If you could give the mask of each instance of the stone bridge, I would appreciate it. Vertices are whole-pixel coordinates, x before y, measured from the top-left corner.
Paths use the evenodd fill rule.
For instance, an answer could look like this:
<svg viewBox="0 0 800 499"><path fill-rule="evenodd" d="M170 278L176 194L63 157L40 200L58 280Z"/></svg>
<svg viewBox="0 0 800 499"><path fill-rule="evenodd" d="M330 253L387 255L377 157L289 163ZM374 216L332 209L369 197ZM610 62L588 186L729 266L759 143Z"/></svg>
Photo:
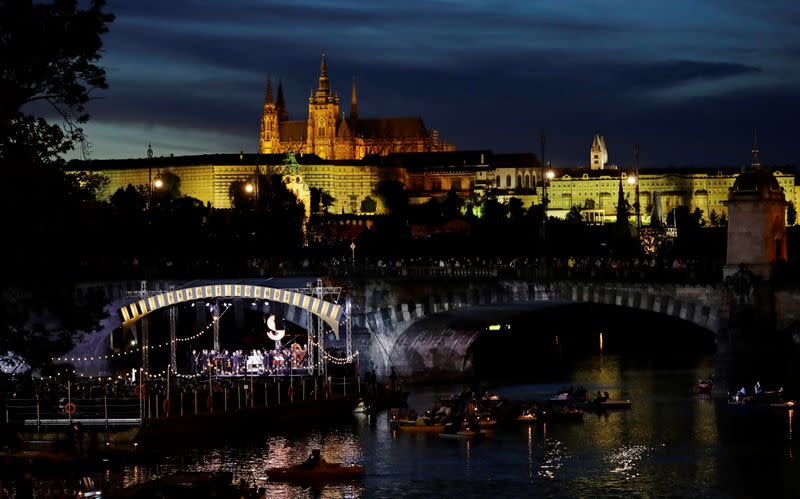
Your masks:
<svg viewBox="0 0 800 499"><path fill-rule="evenodd" d="M421 359L428 368L436 368L433 351L445 345L454 356L465 356L477 334L464 337L443 324L441 330L434 332L414 330L411 326L421 320L443 312L467 308L507 306L528 307L574 303L591 303L631 308L661 314L692 323L713 333L718 340L726 335L729 314L722 286L701 286L666 284L594 283L563 281L552 283L546 287L540 284L517 281L499 282L491 284L459 283L458 289L426 289L416 297L406 289L388 287L384 282L363 285L363 313L353 317L356 340L363 359L371 359L373 367L383 373L393 364L400 370L407 365L406 358Z"/></svg>

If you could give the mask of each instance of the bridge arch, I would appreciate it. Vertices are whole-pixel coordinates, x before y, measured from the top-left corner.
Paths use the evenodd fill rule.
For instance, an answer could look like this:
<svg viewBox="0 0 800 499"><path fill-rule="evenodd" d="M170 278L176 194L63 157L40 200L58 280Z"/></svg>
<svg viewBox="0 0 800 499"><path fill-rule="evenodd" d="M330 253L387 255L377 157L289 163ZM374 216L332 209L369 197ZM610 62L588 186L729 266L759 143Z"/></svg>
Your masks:
<svg viewBox="0 0 800 499"><path fill-rule="evenodd" d="M401 353L420 360L428 352L439 349L439 340L435 338L411 338L404 335L420 319L445 311L480 305L508 305L526 302L593 303L641 310L669 316L689 322L713 333L716 337L726 332L727 326L720 290L712 286L634 284L624 283L590 283L563 281L546 286L523 282L508 282L492 288L474 288L445 295L429 296L417 303L400 303L365 313L357 322L369 331L373 339L370 346L370 357L377 368L388 370L394 362L393 356ZM415 347L430 342L422 349ZM412 352L402 351L411 346Z"/></svg>

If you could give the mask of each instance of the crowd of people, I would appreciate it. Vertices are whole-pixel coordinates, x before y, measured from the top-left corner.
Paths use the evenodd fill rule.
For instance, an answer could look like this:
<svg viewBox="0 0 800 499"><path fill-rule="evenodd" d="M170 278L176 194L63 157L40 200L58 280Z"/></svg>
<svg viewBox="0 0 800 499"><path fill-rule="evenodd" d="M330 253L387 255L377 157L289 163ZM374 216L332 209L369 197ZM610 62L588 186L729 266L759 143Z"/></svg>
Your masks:
<svg viewBox="0 0 800 499"><path fill-rule="evenodd" d="M711 258L691 258L656 256L620 257L572 255L561 255L546 257L523 257L449 256L385 257L361 256L355 259L343 256L323 257L303 257L295 259L251 258L243 260L232 266L206 258L184 262L178 262L171 258L163 258L156 262L143 263L135 257L122 263L126 276L137 275L147 269L147 274L154 278L171 278L191 273L209 276L234 274L243 276L264 277L268 276L327 275L342 277L357 275L372 275L384 277L414 276L428 271L432 276L445 270L465 272L491 271L495 273L535 277L546 267L549 278L564 279L618 279L622 280L641 279L681 280L687 278L721 278L723 260Z"/></svg>
<svg viewBox="0 0 800 499"><path fill-rule="evenodd" d="M307 368L308 347L295 343L273 349L253 349L247 354L241 349L235 350L230 354L228 350L218 351L204 349L200 351L193 350L190 356L190 374L195 375L227 376L250 375L283 375Z"/></svg>

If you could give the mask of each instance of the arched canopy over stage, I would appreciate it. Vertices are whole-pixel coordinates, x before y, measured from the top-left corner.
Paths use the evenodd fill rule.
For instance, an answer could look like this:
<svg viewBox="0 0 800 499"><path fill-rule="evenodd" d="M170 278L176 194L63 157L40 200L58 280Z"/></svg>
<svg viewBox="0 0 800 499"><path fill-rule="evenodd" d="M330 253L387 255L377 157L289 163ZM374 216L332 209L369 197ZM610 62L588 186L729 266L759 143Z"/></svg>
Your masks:
<svg viewBox="0 0 800 499"><path fill-rule="evenodd" d="M207 299L228 298L259 299L290 305L307 311L323 320L339 339L339 327L345 308L341 305L322 298L324 291L331 289L309 287L307 281L296 279L219 279L217 280L198 280L175 285L173 290L150 293L143 290L138 301L123 306L120 311L124 327L129 325L156 310L185 302ZM137 296L135 291L132 296ZM319 296L314 296L315 291Z"/></svg>

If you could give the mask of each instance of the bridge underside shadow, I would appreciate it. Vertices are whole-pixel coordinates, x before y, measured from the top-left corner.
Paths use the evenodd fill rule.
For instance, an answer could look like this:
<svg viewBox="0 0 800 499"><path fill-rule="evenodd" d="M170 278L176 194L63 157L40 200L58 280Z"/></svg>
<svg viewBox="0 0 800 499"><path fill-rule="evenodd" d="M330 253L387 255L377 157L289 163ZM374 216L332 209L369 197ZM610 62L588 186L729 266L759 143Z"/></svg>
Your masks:
<svg viewBox="0 0 800 499"><path fill-rule="evenodd" d="M472 306L426 316L409 326L398 338L390 352L390 365L394 365L401 374L417 380L442 380L474 375L484 378L527 378L559 368L577 357L602 353L666 362L681 362L690 357L713 354L715 346L715 334L688 321L651 312L619 306L589 303L551 302L532 301L501 305Z"/></svg>

